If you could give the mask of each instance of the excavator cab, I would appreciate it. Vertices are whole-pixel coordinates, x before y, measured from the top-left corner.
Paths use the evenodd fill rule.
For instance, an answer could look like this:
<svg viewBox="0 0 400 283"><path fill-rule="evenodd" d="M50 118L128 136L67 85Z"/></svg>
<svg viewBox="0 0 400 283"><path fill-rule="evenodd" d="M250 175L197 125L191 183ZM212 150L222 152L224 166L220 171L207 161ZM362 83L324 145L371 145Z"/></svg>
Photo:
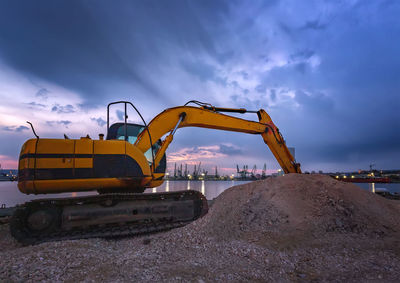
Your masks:
<svg viewBox="0 0 400 283"><path fill-rule="evenodd" d="M141 133L145 130L146 126L137 124L129 123L113 123L108 129L108 133L106 139L109 140L125 140L131 144L134 145L140 133ZM153 152L152 154L151 149L147 150L144 154L148 162L150 167L153 163L153 156L155 156L159 150L162 144L159 138L156 143L154 143L152 147ZM166 169L166 157L165 153L161 160L154 173L164 173Z"/></svg>

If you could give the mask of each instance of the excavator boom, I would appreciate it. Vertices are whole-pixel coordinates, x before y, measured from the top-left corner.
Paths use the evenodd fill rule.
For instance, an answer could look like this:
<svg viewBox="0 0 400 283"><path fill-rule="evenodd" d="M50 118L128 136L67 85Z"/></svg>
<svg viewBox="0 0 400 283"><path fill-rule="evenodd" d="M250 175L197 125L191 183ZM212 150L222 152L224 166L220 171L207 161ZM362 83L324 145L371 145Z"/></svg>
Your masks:
<svg viewBox="0 0 400 283"><path fill-rule="evenodd" d="M287 147L284 139L268 114L262 109L256 112L259 120L259 122L247 120L219 113L217 110L229 112L246 113L247 109L213 108L203 108L188 106L181 106L168 109L159 114L149 123L148 128L150 135L144 130L138 137L135 146L143 152L146 152L150 147L149 135L154 140L158 140L170 131L172 133L164 140L162 150L159 155L164 154L166 148L172 141L173 132L178 128L189 127L197 127L221 130L246 133L251 134L260 134L265 142L268 146L285 173L301 173L300 164L296 163L294 158ZM154 166L158 165L155 162Z"/></svg>

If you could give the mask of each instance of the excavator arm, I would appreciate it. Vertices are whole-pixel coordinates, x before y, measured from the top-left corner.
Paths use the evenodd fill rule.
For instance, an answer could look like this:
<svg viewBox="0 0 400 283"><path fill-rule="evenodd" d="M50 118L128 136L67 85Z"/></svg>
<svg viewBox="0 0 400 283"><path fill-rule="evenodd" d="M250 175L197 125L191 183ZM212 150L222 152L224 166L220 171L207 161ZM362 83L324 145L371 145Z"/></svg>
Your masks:
<svg viewBox="0 0 400 283"><path fill-rule="evenodd" d="M221 108L204 105L200 107L186 106L175 107L168 109L157 115L148 125L148 131L143 131L138 137L135 146L144 153L152 146L150 140L156 141L163 137L165 134L169 133L162 142L161 147L155 156L152 166L152 172L157 167L168 146L172 142L174 134L178 128L189 127L197 127L221 130L246 133L251 134L260 134L265 142L268 146L285 173L301 173L300 164L296 162L286 145L285 141L268 114L262 108L258 111L248 111L244 109ZM251 121L219 113L221 112L229 112L244 113L248 112L257 113L259 121Z"/></svg>

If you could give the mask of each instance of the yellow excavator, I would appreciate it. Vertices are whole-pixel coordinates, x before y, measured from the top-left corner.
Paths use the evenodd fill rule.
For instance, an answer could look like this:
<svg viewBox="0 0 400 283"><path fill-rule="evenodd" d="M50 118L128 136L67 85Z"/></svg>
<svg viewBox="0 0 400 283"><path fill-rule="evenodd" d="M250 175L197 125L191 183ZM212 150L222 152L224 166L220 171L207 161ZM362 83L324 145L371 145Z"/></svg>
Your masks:
<svg viewBox="0 0 400 283"><path fill-rule="evenodd" d="M125 101L111 102L107 107L107 136L100 134L98 140L93 140L88 136L77 139L70 139L66 136L62 139L47 139L38 137L31 123L33 132L36 137L25 142L20 152L19 163L18 187L21 192L27 194L47 194L69 192L98 191L98 195L80 197L33 200L18 207L10 221L11 235L24 244L34 244L46 241L98 237L112 237L154 232L182 226L206 214L208 210L207 199L199 192L190 190L160 193L143 193L145 189L160 186L163 182L166 169L166 151L177 129L185 127L197 127L261 135L285 173L301 173L300 164L295 161L278 129L264 110L250 111L243 108L238 109L217 107L197 101L190 101L183 106L166 109L147 124L138 110L132 103ZM116 104L123 104L125 109L124 122L109 125L110 107ZM127 109L129 105L140 115L143 125L128 123ZM221 113L256 113L259 121L250 121Z"/></svg>

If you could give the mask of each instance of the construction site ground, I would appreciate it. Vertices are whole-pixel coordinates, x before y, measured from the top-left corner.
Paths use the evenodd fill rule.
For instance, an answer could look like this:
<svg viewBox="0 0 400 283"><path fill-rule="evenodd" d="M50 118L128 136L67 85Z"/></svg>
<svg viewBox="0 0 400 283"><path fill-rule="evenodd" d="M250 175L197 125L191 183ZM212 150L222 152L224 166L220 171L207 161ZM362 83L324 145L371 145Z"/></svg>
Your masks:
<svg viewBox="0 0 400 283"><path fill-rule="evenodd" d="M327 176L290 174L283 176L254 182L230 188L217 197L207 216L184 227L162 233L118 239L97 239L51 242L33 246L22 246L10 236L8 224L0 225L0 281L52 282L57 281L95 281L120 282L129 281L152 282L165 281L169 282L260 281L330 281L362 282L369 281L399 281L400 274L400 201L386 199L364 190L352 184L339 182Z"/></svg>

